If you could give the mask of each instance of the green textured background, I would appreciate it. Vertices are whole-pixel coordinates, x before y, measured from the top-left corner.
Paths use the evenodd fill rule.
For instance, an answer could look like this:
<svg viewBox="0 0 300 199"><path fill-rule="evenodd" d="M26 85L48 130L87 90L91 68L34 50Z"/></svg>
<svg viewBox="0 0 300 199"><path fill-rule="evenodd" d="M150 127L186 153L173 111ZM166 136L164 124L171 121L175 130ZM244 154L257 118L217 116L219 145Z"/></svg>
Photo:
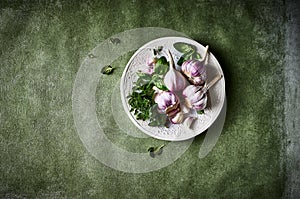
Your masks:
<svg viewBox="0 0 300 199"><path fill-rule="evenodd" d="M283 196L286 178L285 159L285 148L286 144L283 112L284 92L284 75L286 4L282 1L147 1L109 1L105 2L91 1L57 1L40 2L0 1L0 172L0 198L147 198L279 198ZM133 174L120 172L105 166L88 153L78 136L74 124L72 113L72 90L76 73L85 57L102 41L119 32L138 27L163 27L182 32L201 43L210 45L210 49L218 59L225 73L228 104L226 122L222 134L214 148L206 158L198 159L198 152L204 135L198 136L185 154L171 165L158 171L142 174ZM106 134L119 146L123 145L127 150L140 151L147 149L146 143L159 143L151 138L145 139L145 143L139 139L115 135L113 128ZM125 66L131 53L117 60L114 64L121 68ZM122 70L116 70L114 74L106 78L112 80L120 78ZM104 91L98 88L97 95L101 96Z"/></svg>

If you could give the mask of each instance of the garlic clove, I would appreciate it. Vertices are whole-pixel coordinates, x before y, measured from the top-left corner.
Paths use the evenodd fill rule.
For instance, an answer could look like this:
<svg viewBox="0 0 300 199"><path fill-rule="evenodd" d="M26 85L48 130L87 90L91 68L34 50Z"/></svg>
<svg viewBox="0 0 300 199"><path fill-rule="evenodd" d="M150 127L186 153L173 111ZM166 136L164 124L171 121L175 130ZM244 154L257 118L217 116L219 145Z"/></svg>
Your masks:
<svg viewBox="0 0 300 199"><path fill-rule="evenodd" d="M168 51L168 55L170 60L169 63L169 70L166 74L164 78L164 83L169 90L173 92L180 91L184 89L188 83L184 76L178 71L174 68L174 61L172 56L169 50Z"/></svg>
<svg viewBox="0 0 300 199"><path fill-rule="evenodd" d="M191 85L189 86L187 86L183 91L183 95L185 98L185 105L190 108L192 108L198 111L198 110L202 110L206 107L207 101L207 97L206 93L207 91L206 87Z"/></svg>
<svg viewBox="0 0 300 199"><path fill-rule="evenodd" d="M196 117L187 117L184 121L183 123L186 127L191 128L191 127L193 123L196 119Z"/></svg>
<svg viewBox="0 0 300 199"><path fill-rule="evenodd" d="M185 103L181 103L180 106L181 110L183 114L187 114L191 111L190 110L191 107L186 106L186 104Z"/></svg>
<svg viewBox="0 0 300 199"><path fill-rule="evenodd" d="M201 99L206 92L206 89L204 87L200 86L191 85L187 87L183 90L183 96L184 96L189 99L190 103L195 103Z"/></svg>
<svg viewBox="0 0 300 199"><path fill-rule="evenodd" d="M178 124L183 122L183 120L184 116L182 112L181 111L179 112L174 116L176 117L171 118L170 121L175 124Z"/></svg>
<svg viewBox="0 0 300 199"><path fill-rule="evenodd" d="M205 108L207 105L207 95L204 95L202 99L197 102L193 104L193 108L197 111L205 109Z"/></svg>

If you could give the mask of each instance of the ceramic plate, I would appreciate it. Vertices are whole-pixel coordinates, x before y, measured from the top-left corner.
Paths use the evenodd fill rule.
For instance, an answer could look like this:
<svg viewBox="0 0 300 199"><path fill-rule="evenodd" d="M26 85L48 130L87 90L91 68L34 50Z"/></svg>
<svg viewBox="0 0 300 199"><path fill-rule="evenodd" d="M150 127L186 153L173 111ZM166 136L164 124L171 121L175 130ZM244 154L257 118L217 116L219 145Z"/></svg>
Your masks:
<svg viewBox="0 0 300 199"><path fill-rule="evenodd" d="M182 37L164 37L149 42L136 51L127 64L122 76L120 84L120 89L123 107L128 116L134 124L143 132L152 137L163 140L174 141L180 141L192 138L200 134L210 127L214 121L215 121L221 110L225 99L225 82L223 72L220 65L217 60L211 52L208 55L206 59L207 81L208 83L215 77L219 75L223 76L218 82L209 89L208 105L205 109L203 114L193 114L196 118L190 128L183 124L172 124L169 128L163 127L152 127L148 126L149 121L136 120L134 114L130 112L130 106L128 103L128 97L132 92L132 88L138 77L137 74L138 71L145 71L148 67L146 63L147 58L153 56L153 48L157 48L159 46L163 46L163 49L169 49L173 56L175 64L177 63L182 54L173 47L173 44L177 42L182 42L190 44L196 47L198 53L203 57L205 52L205 47L194 40Z"/></svg>

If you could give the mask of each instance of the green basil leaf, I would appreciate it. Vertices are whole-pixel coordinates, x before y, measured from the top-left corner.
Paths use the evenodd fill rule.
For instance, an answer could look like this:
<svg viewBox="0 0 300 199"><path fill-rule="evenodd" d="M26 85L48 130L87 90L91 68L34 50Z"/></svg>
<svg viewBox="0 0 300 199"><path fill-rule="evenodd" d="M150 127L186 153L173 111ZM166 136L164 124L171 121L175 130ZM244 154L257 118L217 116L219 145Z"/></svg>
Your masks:
<svg viewBox="0 0 300 199"><path fill-rule="evenodd" d="M167 73L169 64L168 63L167 59L165 59L167 58L163 56L161 57L157 60L157 61L155 65L154 71L156 74L165 75L163 74Z"/></svg>
<svg viewBox="0 0 300 199"><path fill-rule="evenodd" d="M202 58L200 54L196 52L195 51L192 55L192 59L200 60Z"/></svg>
<svg viewBox="0 0 300 199"><path fill-rule="evenodd" d="M166 65L156 65L154 69L154 73L161 75L162 75L166 74L168 70L168 66Z"/></svg>
<svg viewBox="0 0 300 199"><path fill-rule="evenodd" d="M177 63L177 65L181 66L183 63L191 58L191 54L193 53L189 52L184 54L183 54L180 58Z"/></svg>
<svg viewBox="0 0 300 199"><path fill-rule="evenodd" d="M195 51L196 48L193 45L182 42L176 42L178 43L174 43L173 45L175 49L182 53L187 53L193 51Z"/></svg>
<svg viewBox="0 0 300 199"><path fill-rule="evenodd" d="M157 61L156 64L163 65L168 65L168 62L165 56L160 57Z"/></svg>

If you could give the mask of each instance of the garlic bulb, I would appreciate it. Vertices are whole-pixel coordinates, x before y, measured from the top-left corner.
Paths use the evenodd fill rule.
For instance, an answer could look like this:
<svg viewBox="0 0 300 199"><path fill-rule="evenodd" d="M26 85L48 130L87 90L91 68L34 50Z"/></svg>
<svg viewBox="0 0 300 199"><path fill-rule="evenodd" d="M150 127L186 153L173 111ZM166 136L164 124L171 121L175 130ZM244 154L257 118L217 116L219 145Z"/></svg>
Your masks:
<svg viewBox="0 0 300 199"><path fill-rule="evenodd" d="M179 100L177 96L173 93L169 91L163 91L159 90L154 99L154 100L157 104L158 105L158 109L162 112L166 113L168 108L168 112L170 112L171 107L174 107L179 104Z"/></svg>
<svg viewBox="0 0 300 199"><path fill-rule="evenodd" d="M209 46L207 44L203 58L200 60L188 60L183 63L181 67L181 69L182 71L192 84L197 85L203 85L205 82L207 78L205 62L206 58L208 54L208 50Z"/></svg>
<svg viewBox="0 0 300 199"><path fill-rule="evenodd" d="M166 74L164 78L164 83L169 90L173 92L180 91L182 90L186 87L187 83L187 82L184 76L178 71L174 68L174 61L172 56L169 50L168 51L168 55L170 60L169 63L169 70Z"/></svg>
<svg viewBox="0 0 300 199"><path fill-rule="evenodd" d="M198 60L186 60L182 65L181 69L182 71L186 76L192 84L196 85L200 85L204 84L207 78L206 72L206 68L204 64L205 63Z"/></svg>
<svg viewBox="0 0 300 199"><path fill-rule="evenodd" d="M156 95L154 99L158 106L158 111L161 113L165 113L168 117L172 123L181 123L183 120L183 114L181 111L180 107L179 98L173 93L169 91L159 91Z"/></svg>
<svg viewBox="0 0 300 199"><path fill-rule="evenodd" d="M206 93L207 91L206 87L201 86L189 85L191 86L187 86L183 91L183 95L185 98L185 103L187 107L195 109L197 111L202 110L206 107L207 103L207 97Z"/></svg>

